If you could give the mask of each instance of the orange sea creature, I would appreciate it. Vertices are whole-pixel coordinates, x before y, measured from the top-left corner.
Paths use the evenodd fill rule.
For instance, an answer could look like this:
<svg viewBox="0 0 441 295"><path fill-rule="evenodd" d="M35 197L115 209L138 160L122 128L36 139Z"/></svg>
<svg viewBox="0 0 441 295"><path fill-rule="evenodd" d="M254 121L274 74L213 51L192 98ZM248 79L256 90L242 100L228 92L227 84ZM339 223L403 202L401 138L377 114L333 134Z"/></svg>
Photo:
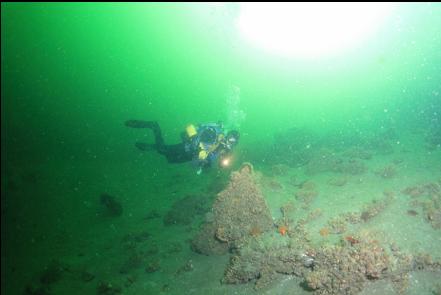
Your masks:
<svg viewBox="0 0 441 295"><path fill-rule="evenodd" d="M288 227L284 225L280 225L282 226L279 226L278 230L280 234L284 236L285 235L286 235L288 231Z"/></svg>
<svg viewBox="0 0 441 295"><path fill-rule="evenodd" d="M320 230L319 232L321 236L325 236L324 237L329 235L329 228L325 227L321 229Z"/></svg>
<svg viewBox="0 0 441 295"><path fill-rule="evenodd" d="M352 245L356 244L360 242L359 240L354 238L355 237L350 236L346 236L345 239L347 241Z"/></svg>

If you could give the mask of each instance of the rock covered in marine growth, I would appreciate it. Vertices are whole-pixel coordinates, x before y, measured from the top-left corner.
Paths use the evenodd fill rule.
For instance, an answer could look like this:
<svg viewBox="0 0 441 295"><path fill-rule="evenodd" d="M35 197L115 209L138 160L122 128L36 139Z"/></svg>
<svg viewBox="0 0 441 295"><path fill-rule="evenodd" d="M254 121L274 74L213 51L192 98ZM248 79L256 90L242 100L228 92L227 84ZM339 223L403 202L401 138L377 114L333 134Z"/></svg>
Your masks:
<svg viewBox="0 0 441 295"><path fill-rule="evenodd" d="M388 277L393 266L392 261L397 261L379 245L376 243L361 242L357 240L356 244L348 244L344 246L331 246L319 248L314 258L315 262L314 270L305 276L306 283L310 288L314 290L314 294L356 294L360 292L367 282Z"/></svg>
<svg viewBox="0 0 441 295"><path fill-rule="evenodd" d="M252 240L244 247L237 250L236 254L232 256L224 274L222 282L228 284L237 284L255 281L255 289L260 289L276 281L278 274L295 275L303 280L302 285L307 289L313 291L313 295L338 295L342 294L351 295L359 294L369 282L380 280L389 280L396 290L403 290L407 287L410 272L420 270L441 273L441 261L434 260L429 254L412 255L400 251L391 245L390 249L376 240L356 238L349 236L336 245L315 246L306 240L304 235L299 230L299 236L291 237L287 240L273 241L269 243L261 239Z"/></svg>
<svg viewBox="0 0 441 295"><path fill-rule="evenodd" d="M220 255L228 253L228 244L224 242L219 241L215 236L216 232L216 225L212 222L206 222L201 228L198 234L194 238L191 243L192 250L198 253L206 255Z"/></svg>
<svg viewBox="0 0 441 295"><path fill-rule="evenodd" d="M228 249L237 246L238 243L253 235L257 232L262 233L271 229L273 225L273 221L269 209L261 192L255 180L252 165L248 163L244 163L240 169L231 174L230 182L225 189L218 194L212 209L212 216L206 222L201 231L192 242L192 249L200 253L208 255L225 253Z"/></svg>
<svg viewBox="0 0 441 295"><path fill-rule="evenodd" d="M253 177L253 169L251 164L245 163L240 170L232 173L231 180L226 189L219 193L217 198L213 206L213 212L215 221L217 225L216 234L216 238L229 244L249 236L257 227L261 233L271 229L273 225L273 221L268 207L262 194Z"/></svg>

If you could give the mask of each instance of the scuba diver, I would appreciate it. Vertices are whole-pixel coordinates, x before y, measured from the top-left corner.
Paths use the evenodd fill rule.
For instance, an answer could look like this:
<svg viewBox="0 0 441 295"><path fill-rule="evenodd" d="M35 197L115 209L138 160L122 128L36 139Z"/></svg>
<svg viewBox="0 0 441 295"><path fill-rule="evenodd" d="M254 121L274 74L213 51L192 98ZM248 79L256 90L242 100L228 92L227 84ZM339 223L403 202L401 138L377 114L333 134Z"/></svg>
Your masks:
<svg viewBox="0 0 441 295"><path fill-rule="evenodd" d="M139 149L144 151L151 150L155 150L160 154L164 155L169 163L180 163L192 161L198 167L197 174L201 174L203 168L210 167L217 161L220 167L226 167L230 165L231 154L232 150L237 144L240 136L238 131L232 130L225 134L223 126L221 122L216 123L200 124L196 126L192 124L188 125L185 131L181 133L182 142L177 144L165 145L159 125L156 121L129 120L125 122L126 126L132 128L148 128L152 130L154 134L155 140L155 144L150 144L138 142L134 145Z"/></svg>

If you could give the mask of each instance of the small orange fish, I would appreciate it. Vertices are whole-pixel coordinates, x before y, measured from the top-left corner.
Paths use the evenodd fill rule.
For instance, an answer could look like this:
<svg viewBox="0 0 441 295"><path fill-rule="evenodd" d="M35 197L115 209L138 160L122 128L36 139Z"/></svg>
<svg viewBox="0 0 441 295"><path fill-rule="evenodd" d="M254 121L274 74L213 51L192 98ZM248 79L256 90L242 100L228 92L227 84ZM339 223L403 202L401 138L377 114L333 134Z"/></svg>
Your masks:
<svg viewBox="0 0 441 295"><path fill-rule="evenodd" d="M288 231L288 227L283 225L281 226L279 226L278 230L280 234L284 236L285 235L286 235Z"/></svg>

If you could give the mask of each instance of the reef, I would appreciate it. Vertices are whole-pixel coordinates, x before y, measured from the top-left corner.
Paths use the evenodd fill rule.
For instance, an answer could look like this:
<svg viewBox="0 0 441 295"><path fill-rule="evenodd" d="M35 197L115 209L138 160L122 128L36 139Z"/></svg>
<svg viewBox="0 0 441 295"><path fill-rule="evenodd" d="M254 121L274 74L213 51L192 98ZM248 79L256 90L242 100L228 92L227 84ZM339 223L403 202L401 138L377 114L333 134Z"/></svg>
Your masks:
<svg viewBox="0 0 441 295"><path fill-rule="evenodd" d="M212 208L212 215L202 227L200 233L192 240L192 249L197 252L209 255L222 253L227 249L237 248L242 243L249 238L270 230L273 226L273 221L268 207L255 178L252 165L245 162L239 170L231 173L230 181L226 188L218 194Z"/></svg>
<svg viewBox="0 0 441 295"><path fill-rule="evenodd" d="M441 262L435 261L427 254L419 254L414 256L382 244L377 239L348 236L343 238L339 244L316 247L306 241L300 235L281 242L268 243L262 239L252 241L248 244L238 249L237 254L232 256L221 282L231 284L246 283L251 281L255 282L255 289L260 289L277 280L278 274L293 275L302 278L304 288L311 291L315 294L357 294L362 291L368 282L379 280L389 280L397 288L406 288L409 272L421 270L437 272L441 272Z"/></svg>
<svg viewBox="0 0 441 295"><path fill-rule="evenodd" d="M364 206L360 216L360 218L363 222L367 222L379 214L383 211L393 202L394 198L393 196L387 196L382 199L378 200L374 199L370 204Z"/></svg>
<svg viewBox="0 0 441 295"><path fill-rule="evenodd" d="M303 265L309 265L314 251L309 251L303 231L299 231L295 234L282 239L275 239L270 235L262 236L257 239L252 239L246 245L242 245L230 259L229 264L226 269L222 281L223 283L232 284L244 283L254 281L256 290L267 285L277 277L276 274L293 274L301 276L306 269Z"/></svg>
<svg viewBox="0 0 441 295"><path fill-rule="evenodd" d="M191 249L195 252L206 255L220 255L228 253L228 244L217 239L216 236L217 225L211 222L208 222L202 226L200 230L196 236L192 239L191 244Z"/></svg>
<svg viewBox="0 0 441 295"><path fill-rule="evenodd" d="M335 234L340 234L344 233L347 229L347 225L345 217L337 216L332 218L328 221L328 226L330 233Z"/></svg>
<svg viewBox="0 0 441 295"><path fill-rule="evenodd" d="M365 284L370 280L384 279L388 275L389 269L393 269L393 260L390 255L385 249L376 243L365 241L359 241L352 238L344 245L339 245L325 246L318 249L315 254L314 261L314 266L311 271L305 274L304 278L308 287L314 290L314 294L357 294L363 289Z"/></svg>
<svg viewBox="0 0 441 295"><path fill-rule="evenodd" d="M423 211L423 215L428 223L429 222L434 229L441 229L441 184L433 182L415 186L408 187L402 191L403 194L408 195L413 199L410 205L421 207Z"/></svg>
<svg viewBox="0 0 441 295"><path fill-rule="evenodd" d="M359 294L370 281L387 280L399 292L405 292L411 272L421 270L441 273L441 262L433 259L429 254L419 253L414 255L402 252L392 241L384 241L371 232L351 232L351 225L370 221L388 207L395 197L393 192L384 192L384 198L367 203L359 212L343 213L329 220L327 225L318 232L323 237L318 245L314 243L305 227L307 223L319 217L322 213L319 209L308 213L305 217L299 218L295 223L292 219L295 211L294 203L289 201L280 208L283 217L273 221L259 187L251 164L245 163L239 170L232 173L227 187L218 194L212 208L198 234L192 241L192 250L206 255L231 253L230 259L221 280L222 284L236 284L253 283L255 289L263 289L287 275L299 277L302 281L301 286L314 294ZM305 181L296 185L299 189L298 199L304 202L311 200L310 193L315 192L316 186L313 182ZM323 239L330 234L340 234L350 232L344 235L337 236L337 243L323 245ZM176 274L192 270L191 261L178 270ZM425 193L428 189L438 197L438 187L425 186Z"/></svg>
<svg viewBox="0 0 441 295"><path fill-rule="evenodd" d="M259 228L262 233L271 229L273 225L271 214L259 187L253 177L253 165L246 163L237 171L232 173L230 182L225 190L219 193L213 205L214 221L216 225L216 238L233 246L241 240L250 237L251 229L255 228Z"/></svg>

